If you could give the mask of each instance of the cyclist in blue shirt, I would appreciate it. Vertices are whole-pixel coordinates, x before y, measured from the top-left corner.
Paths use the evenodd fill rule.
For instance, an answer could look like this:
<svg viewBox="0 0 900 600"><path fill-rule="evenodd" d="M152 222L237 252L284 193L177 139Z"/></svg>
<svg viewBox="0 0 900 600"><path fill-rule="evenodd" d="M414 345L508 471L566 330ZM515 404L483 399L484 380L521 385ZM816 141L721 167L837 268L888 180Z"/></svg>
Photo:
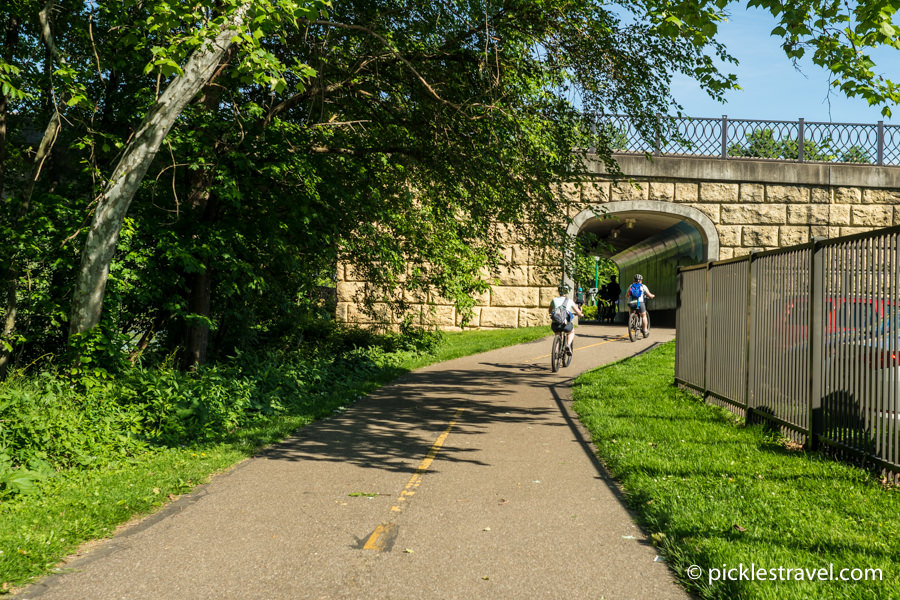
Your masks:
<svg viewBox="0 0 900 600"><path fill-rule="evenodd" d="M629 286L626 294L629 305L633 307L640 312L642 320L642 332L646 335L649 330L648 317L645 300L649 298L651 299L655 297L643 282L643 278L641 274L634 274L634 283Z"/></svg>

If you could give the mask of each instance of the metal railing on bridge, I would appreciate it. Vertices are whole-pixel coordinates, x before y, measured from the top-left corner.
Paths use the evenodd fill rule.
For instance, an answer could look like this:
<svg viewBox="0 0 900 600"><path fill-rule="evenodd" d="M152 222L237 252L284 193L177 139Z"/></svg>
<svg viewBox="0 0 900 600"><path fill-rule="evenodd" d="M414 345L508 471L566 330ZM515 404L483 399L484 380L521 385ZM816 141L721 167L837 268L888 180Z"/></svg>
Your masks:
<svg viewBox="0 0 900 600"><path fill-rule="evenodd" d="M900 474L900 226L831 240L816 239L807 244L679 269L675 382L701 392L708 401L726 408L752 422L763 422L779 429L796 442Z"/></svg>
<svg viewBox="0 0 900 600"><path fill-rule="evenodd" d="M724 116L720 118L660 117L648 127L654 131L649 140L642 134L631 118L623 115L598 115L597 123L611 139L613 150L617 152L634 152L685 157L750 158L765 160L787 160L801 162L849 163L880 165L900 165L900 125L884 124L883 120L873 124L813 122L802 119L793 121L734 119Z"/></svg>

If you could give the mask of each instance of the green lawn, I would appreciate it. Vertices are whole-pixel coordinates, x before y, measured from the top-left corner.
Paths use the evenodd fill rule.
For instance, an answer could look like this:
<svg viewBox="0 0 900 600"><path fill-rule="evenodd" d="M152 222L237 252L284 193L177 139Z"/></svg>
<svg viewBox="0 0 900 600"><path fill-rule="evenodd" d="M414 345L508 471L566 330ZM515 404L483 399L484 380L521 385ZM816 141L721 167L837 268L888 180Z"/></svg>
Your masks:
<svg viewBox="0 0 900 600"><path fill-rule="evenodd" d="M372 353L365 369L355 370L352 359L345 359L347 377L321 384L314 397L298 404L300 410L259 422L234 432L223 441L202 443L189 447L161 447L85 469L69 469L39 483L35 492L0 498L0 595L50 571L64 557L85 541L111 535L117 526L135 516L151 512L180 494L187 493L195 486L253 454L262 446L282 439L307 423L342 409L364 394L410 370L437 362L537 339L549 335L548 327L514 330L476 331L445 334L439 344L429 352Z"/></svg>
<svg viewBox="0 0 900 600"><path fill-rule="evenodd" d="M402 368L410 370L435 363L480 353L493 349L532 341L553 335L548 326L538 327L457 332L446 332L443 338L444 342L431 354L412 357L403 362Z"/></svg>
<svg viewBox="0 0 900 600"><path fill-rule="evenodd" d="M685 586L698 597L719 599L900 598L900 492L885 488L868 472L815 455L787 449L779 440L759 427L745 427L727 412L673 386L674 342L640 356L595 370L578 378L574 392L575 408L592 435L600 457L624 489L629 504ZM883 581L820 581L821 576L840 578L842 569L880 569ZM721 581L730 578L755 577L757 581ZM845 577L863 577L865 573L848 571Z"/></svg>

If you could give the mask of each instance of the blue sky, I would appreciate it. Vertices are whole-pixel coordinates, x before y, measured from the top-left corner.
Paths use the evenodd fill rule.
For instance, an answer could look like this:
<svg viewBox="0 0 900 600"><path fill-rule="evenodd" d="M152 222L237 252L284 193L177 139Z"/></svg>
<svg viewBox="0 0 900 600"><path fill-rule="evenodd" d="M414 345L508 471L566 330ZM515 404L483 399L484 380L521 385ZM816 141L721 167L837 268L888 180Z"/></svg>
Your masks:
<svg viewBox="0 0 900 600"><path fill-rule="evenodd" d="M802 73L797 71L781 49L779 39L768 35L776 23L773 16L758 9L746 9L735 6L729 21L720 25L720 39L741 64L728 71L737 74L742 89L727 94L728 103L722 104L710 98L691 81L685 78L675 79L672 92L683 106L685 114L695 117L718 117L725 115L738 119L793 120L803 118L808 121L862 123L900 123L900 106L892 107L893 116L889 118L881 116L879 107L871 107L860 98L847 99L836 89L828 87L828 72L806 61L801 65ZM900 51L882 51L872 55L878 65L877 71L895 81L900 81Z"/></svg>

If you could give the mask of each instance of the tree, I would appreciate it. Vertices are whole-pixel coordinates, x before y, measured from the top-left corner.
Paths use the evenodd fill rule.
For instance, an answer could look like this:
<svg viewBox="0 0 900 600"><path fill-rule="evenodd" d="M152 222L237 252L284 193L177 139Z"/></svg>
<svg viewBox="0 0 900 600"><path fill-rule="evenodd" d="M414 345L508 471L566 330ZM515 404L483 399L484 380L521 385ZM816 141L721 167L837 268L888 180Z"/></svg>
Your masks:
<svg viewBox="0 0 900 600"><path fill-rule="evenodd" d="M900 102L900 90L894 82L874 70L876 66L868 50L880 47L900 48L900 28L893 22L899 6L884 0L863 0L851 3L834 0L823 2L783 2L779 0L749 0L748 7L763 7L778 19L779 25L772 30L772 35L782 39L782 47L788 57L796 60L802 58L808 51L812 51L812 63L830 71L833 76L832 85L848 97L861 97L871 105L881 105L884 116L891 116L891 106Z"/></svg>
<svg viewBox="0 0 900 600"><path fill-rule="evenodd" d="M799 160L799 141L791 138L780 138L776 139L774 131L770 128L754 129L746 135L746 145L735 143L731 144L728 149L729 156L740 157L767 158L773 159L777 158ZM803 146L804 150L803 159L807 161L830 161L835 159L829 138L818 142L811 140L804 140Z"/></svg>
<svg viewBox="0 0 900 600"><path fill-rule="evenodd" d="M70 334L83 333L95 327L99 321L110 265L125 216L136 192L157 152L183 109L213 77L220 65L220 61L234 40L238 38L246 15L253 6L249 3L242 3L222 12L212 23L210 34L201 30L192 42L196 45L182 68L169 59L161 65L168 65L177 73L146 115L115 167L101 194L84 246L73 298L70 323Z"/></svg>

